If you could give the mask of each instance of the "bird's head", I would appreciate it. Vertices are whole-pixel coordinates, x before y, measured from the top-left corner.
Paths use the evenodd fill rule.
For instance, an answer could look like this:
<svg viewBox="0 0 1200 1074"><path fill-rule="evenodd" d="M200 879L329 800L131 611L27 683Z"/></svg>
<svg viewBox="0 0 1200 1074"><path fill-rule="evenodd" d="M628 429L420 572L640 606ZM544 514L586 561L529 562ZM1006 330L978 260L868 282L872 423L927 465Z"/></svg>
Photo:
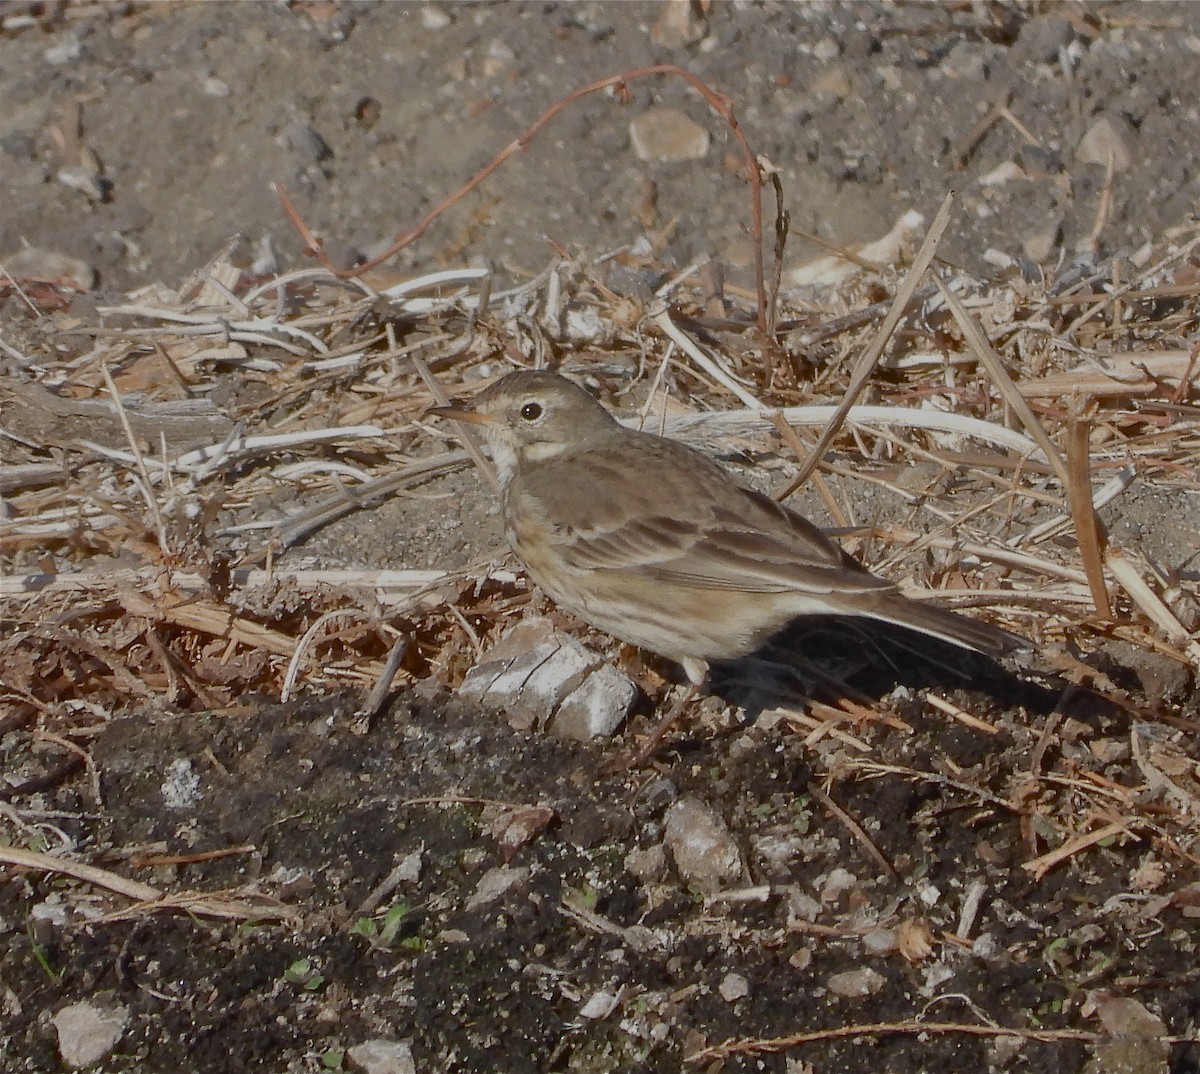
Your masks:
<svg viewBox="0 0 1200 1074"><path fill-rule="evenodd" d="M507 483L518 463L540 462L576 448L594 437L610 431L616 420L585 390L559 374L546 371L518 371L504 377L481 392L468 404L457 402L453 406L432 408L428 413L479 426L487 437L502 483Z"/></svg>

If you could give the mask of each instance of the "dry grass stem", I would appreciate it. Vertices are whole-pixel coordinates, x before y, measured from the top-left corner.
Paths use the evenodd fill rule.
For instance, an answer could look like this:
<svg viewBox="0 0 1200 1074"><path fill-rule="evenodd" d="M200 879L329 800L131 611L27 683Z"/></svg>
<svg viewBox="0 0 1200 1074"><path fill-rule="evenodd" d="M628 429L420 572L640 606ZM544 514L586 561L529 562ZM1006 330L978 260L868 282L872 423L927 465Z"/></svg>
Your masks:
<svg viewBox="0 0 1200 1074"><path fill-rule="evenodd" d="M1100 1034L1086 1031L1018 1029L969 1023L944 1023L914 1021L904 1022L843 1025L781 1037L733 1040L703 1049L686 1057L687 1063L718 1062L731 1056L778 1052L796 1049L806 1044L849 1038L897 1035L946 1034L1058 1042L1071 1041L1090 1043L1101 1039Z"/></svg>
<svg viewBox="0 0 1200 1074"><path fill-rule="evenodd" d="M1105 535L1094 508L1088 452L1090 425L1072 416L1067 425L1067 459L1070 476L1068 485L1069 501L1080 553L1099 620L1107 622L1113 617L1103 570L1103 554Z"/></svg>
<svg viewBox="0 0 1200 1074"><path fill-rule="evenodd" d="M934 257L938 242L950 219L954 195L948 194L941 205L911 266L897 290L892 306L876 334L857 360L841 401L825 425L807 460L789 486L789 493L799 487L818 466L849 415L855 402L868 382L884 350ZM786 492L781 494L781 498L786 498Z"/></svg>

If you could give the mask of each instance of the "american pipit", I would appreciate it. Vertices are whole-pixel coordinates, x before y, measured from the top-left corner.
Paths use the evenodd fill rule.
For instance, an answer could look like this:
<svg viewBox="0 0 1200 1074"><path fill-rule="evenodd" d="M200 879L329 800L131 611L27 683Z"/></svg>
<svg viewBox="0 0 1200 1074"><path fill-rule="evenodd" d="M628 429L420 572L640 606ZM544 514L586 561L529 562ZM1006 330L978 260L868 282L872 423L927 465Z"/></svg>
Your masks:
<svg viewBox="0 0 1200 1074"><path fill-rule="evenodd" d="M869 573L801 515L738 483L716 462L679 442L622 427L587 391L556 373L525 371L507 375L477 395L471 407L433 408L432 413L479 425L487 436L502 486L507 537L534 581L561 606L608 634L679 662L694 686L703 682L709 660L737 658L753 652L796 617L814 614L856 616L897 624L968 649L997 655L1021 639L947 610L905 598L893 583Z"/></svg>

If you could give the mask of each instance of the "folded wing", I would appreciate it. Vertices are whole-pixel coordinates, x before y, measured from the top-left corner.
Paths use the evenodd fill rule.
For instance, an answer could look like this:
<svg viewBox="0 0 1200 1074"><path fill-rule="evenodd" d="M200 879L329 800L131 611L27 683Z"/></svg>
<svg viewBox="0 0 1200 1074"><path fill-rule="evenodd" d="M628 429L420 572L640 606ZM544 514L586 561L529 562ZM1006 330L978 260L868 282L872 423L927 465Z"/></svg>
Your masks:
<svg viewBox="0 0 1200 1074"><path fill-rule="evenodd" d="M896 588L857 565L811 523L762 494L737 486L726 472L710 460L676 444L648 436L638 444L637 469L643 479L633 486L629 481L630 452L626 441L620 459L608 459L593 452L588 461L597 478L592 489L569 489L539 481L535 473L514 493L540 499L544 518L574 518L571 528L558 528L551 537L569 570L633 572L651 580L693 587L753 593L887 593ZM672 473L673 487L656 486L656 474ZM685 452L686 465L664 465L675 452ZM605 495L614 484L621 486L622 496ZM572 496L568 510L560 500Z"/></svg>

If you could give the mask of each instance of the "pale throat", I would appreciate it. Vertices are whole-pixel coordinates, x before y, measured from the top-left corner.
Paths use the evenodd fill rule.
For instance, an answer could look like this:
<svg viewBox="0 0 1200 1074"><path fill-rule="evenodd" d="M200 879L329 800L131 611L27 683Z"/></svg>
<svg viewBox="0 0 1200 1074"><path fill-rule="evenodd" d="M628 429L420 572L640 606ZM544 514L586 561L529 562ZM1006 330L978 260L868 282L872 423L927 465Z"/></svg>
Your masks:
<svg viewBox="0 0 1200 1074"><path fill-rule="evenodd" d="M533 442L514 447L508 438L489 431L487 438L492 460L496 468L501 485L505 486L511 481L517 470L519 463L528 464L541 462L559 455L567 450L567 445L561 443L545 442Z"/></svg>
<svg viewBox="0 0 1200 1074"><path fill-rule="evenodd" d="M498 435L489 431L487 435L487 439L491 457L497 471L497 475L502 487L507 487L515 474L517 466L517 454L514 448Z"/></svg>
<svg viewBox="0 0 1200 1074"><path fill-rule="evenodd" d="M522 461L529 462L542 462L562 454L568 450L569 445L559 442L538 441L523 445L519 451L519 455Z"/></svg>

